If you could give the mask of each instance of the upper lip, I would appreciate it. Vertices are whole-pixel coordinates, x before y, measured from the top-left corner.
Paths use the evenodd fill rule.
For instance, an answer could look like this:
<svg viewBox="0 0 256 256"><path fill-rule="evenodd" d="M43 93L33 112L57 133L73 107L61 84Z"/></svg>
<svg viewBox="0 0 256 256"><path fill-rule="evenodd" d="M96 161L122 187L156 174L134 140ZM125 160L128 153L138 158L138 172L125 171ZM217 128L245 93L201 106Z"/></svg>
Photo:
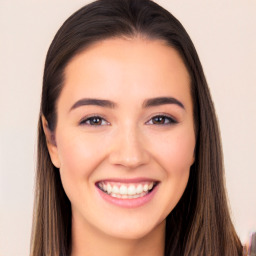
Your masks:
<svg viewBox="0 0 256 256"><path fill-rule="evenodd" d="M131 183L148 182L158 182L158 180L150 178L140 177L136 178L131 178L127 179L127 178L122 179L118 178L108 178L99 180L95 183L104 182L112 182L127 183Z"/></svg>

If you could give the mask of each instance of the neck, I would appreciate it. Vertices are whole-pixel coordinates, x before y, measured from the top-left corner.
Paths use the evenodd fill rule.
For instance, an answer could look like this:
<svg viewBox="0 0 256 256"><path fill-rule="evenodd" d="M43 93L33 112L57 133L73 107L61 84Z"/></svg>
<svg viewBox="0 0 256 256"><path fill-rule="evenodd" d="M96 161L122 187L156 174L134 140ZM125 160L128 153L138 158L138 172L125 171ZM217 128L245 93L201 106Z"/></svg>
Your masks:
<svg viewBox="0 0 256 256"><path fill-rule="evenodd" d="M94 229L94 227L87 225L85 226L78 223L73 219L72 224L72 251L71 256L96 256L100 255L123 256L131 256L135 255L146 256L153 256L157 255L162 256L164 255L165 239L165 221L159 225L148 234L143 237L136 239L131 239L119 238L113 237Z"/></svg>

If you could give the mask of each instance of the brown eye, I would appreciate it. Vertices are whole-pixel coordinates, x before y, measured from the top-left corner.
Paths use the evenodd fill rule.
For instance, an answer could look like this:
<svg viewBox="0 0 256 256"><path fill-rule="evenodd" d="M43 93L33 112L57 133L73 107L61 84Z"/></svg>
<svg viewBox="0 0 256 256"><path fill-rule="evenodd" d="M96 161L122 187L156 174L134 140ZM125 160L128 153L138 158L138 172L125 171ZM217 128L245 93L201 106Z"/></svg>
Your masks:
<svg viewBox="0 0 256 256"><path fill-rule="evenodd" d="M153 124L164 124L165 122L165 120L166 118L162 116L157 116L152 119L153 120Z"/></svg>
<svg viewBox="0 0 256 256"><path fill-rule="evenodd" d="M159 125L168 125L175 124L178 122L172 118L168 116L162 115L156 115L158 116L154 116L153 119L152 117L148 123L150 124Z"/></svg>
<svg viewBox="0 0 256 256"><path fill-rule="evenodd" d="M91 117L90 117L81 121L80 124L81 125L99 126L106 125L109 123L101 117L99 116L93 116Z"/></svg>
<svg viewBox="0 0 256 256"><path fill-rule="evenodd" d="M101 125L102 123L102 119L98 117L92 117L94 118L90 118L89 121L90 125Z"/></svg>

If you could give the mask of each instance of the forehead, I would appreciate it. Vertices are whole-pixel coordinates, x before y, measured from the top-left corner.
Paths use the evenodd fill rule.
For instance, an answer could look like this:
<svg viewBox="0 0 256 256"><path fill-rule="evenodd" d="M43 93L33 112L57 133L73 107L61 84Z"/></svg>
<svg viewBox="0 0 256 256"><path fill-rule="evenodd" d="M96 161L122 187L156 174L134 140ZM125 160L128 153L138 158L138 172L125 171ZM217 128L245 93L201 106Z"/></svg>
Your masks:
<svg viewBox="0 0 256 256"><path fill-rule="evenodd" d="M144 100L141 98L150 98L169 94L173 94L177 97L183 98L189 94L189 90L190 79L186 68L181 58L175 49L167 45L164 41L158 40L150 40L138 38L131 39L117 38L111 38L95 43L75 56L67 65L65 71L65 80L62 94L67 96L74 101L83 96L109 98L117 101L125 98L129 98L138 100Z"/></svg>

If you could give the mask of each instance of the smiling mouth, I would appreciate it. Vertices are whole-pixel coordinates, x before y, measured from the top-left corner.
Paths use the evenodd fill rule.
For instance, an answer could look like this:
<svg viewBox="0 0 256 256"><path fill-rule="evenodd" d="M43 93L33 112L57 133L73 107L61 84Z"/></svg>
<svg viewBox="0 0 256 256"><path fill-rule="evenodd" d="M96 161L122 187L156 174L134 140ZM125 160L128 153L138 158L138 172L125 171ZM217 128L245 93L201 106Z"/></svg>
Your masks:
<svg viewBox="0 0 256 256"><path fill-rule="evenodd" d="M159 183L154 181L149 181L133 183L109 182L111 181L101 181L96 183L96 186L102 191L110 196L115 198L126 199L130 199L139 198L144 196L152 192L157 185Z"/></svg>

